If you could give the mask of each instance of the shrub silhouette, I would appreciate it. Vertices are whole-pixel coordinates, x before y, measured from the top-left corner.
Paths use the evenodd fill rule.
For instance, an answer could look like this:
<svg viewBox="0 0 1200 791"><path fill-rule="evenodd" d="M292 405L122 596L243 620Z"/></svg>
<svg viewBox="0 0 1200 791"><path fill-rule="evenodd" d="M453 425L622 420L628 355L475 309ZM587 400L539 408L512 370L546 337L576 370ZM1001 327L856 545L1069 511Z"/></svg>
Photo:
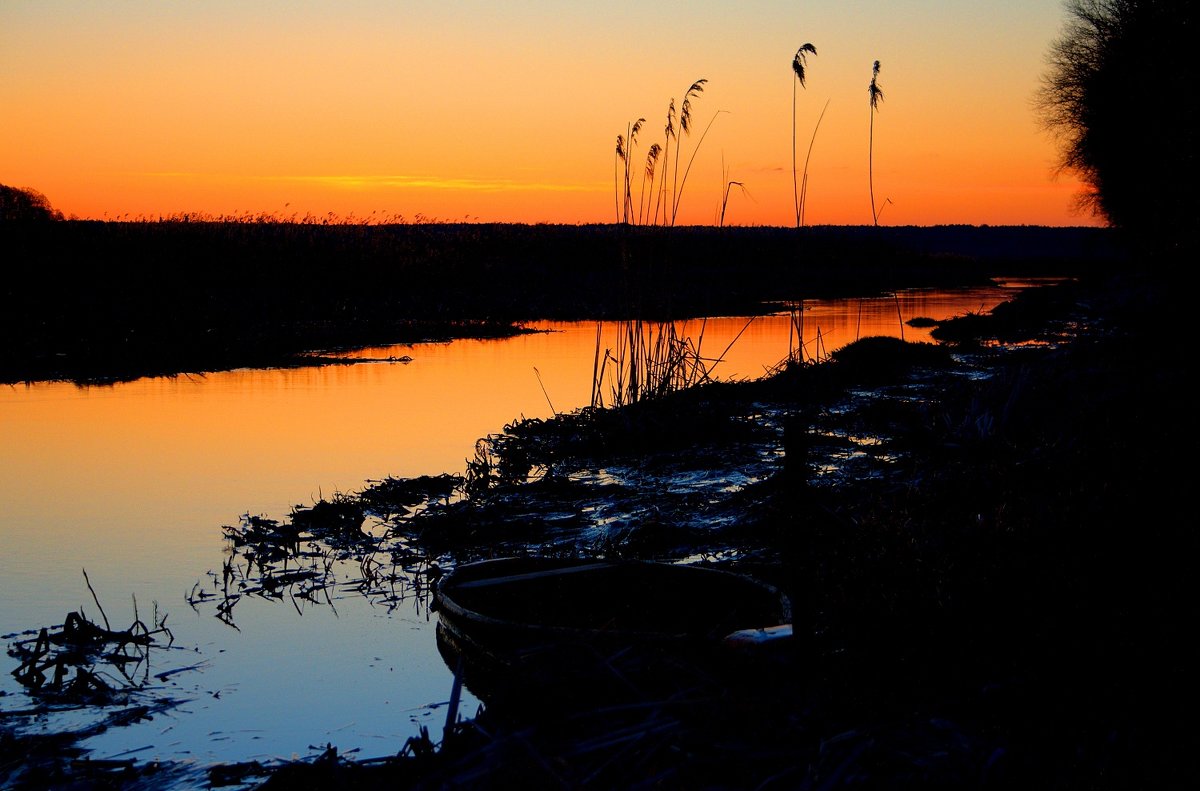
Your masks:
<svg viewBox="0 0 1200 791"><path fill-rule="evenodd" d="M62 213L53 209L45 195L33 189L21 189L0 184L0 221L42 221L63 219Z"/></svg>
<svg viewBox="0 0 1200 791"><path fill-rule="evenodd" d="M1037 97L1037 107L1046 126L1059 137L1062 169L1076 174L1088 185L1079 205L1140 238L1170 245L1194 242L1197 221L1195 121L1188 108L1191 102L1196 3L1170 0L1069 0L1066 6L1068 19L1059 38L1049 47L1049 67Z"/></svg>

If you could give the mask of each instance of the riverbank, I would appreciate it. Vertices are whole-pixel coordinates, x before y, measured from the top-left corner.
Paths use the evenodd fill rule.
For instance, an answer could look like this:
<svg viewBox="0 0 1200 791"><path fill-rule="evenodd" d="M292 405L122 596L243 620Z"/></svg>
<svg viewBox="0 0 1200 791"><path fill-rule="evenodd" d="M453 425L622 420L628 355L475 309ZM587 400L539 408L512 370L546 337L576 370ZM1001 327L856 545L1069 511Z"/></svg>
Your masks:
<svg viewBox="0 0 1200 791"><path fill-rule="evenodd" d="M705 667L678 667L682 688L606 705L584 705L570 686L551 706L501 695L441 740L409 743L404 759L346 760L333 747L321 762L267 767L218 767L211 777L332 787L349 778L406 788L501 779L508 772L553 783L629 786L656 777L667 786L783 784L858 782L870 785L1129 787L1173 780L1189 705L1188 652L1172 624L1187 622L1186 562L1192 548L1182 514L1180 468L1154 464L1190 426L1179 317L1182 294L1137 277L1036 290L992 318L968 317L941 327L961 344L952 350L867 340L820 366L794 366L766 382L707 387L632 409L516 424L493 439L476 460L471 498L449 501L443 481L388 482L336 507L304 510L291 520L351 553L358 512L382 518L414 542L420 557L462 559L507 552L605 553L711 562L771 579L787 590L810 626L808 643L781 664L731 676ZM171 768L130 763L122 782L172 788ZM62 784L106 767L58 763ZM402 517L429 493L433 507ZM971 342L980 335L1006 339L1003 346ZM516 482L523 461L538 480Z"/></svg>
<svg viewBox="0 0 1200 791"><path fill-rule="evenodd" d="M601 431L605 444L577 443L578 431L510 430L511 446L560 479L518 498L502 484L480 503L432 515L422 534L485 552L516 530L525 546L566 548L552 527L530 535L528 517L591 508L587 491L562 484L599 465L620 480L623 462L661 473L640 494L624 492L632 519L613 553L667 559L688 555L763 577L790 593L800 640L792 651L730 673L679 665L664 693L617 701L589 699L586 689L557 689L547 671L447 737L438 750L380 767L330 762L284 770L277 787L294 778L393 778L405 788L535 777L547 784L694 787L1061 787L1068 790L1182 786L1194 700L1188 579L1196 542L1184 509L1184 471L1177 465L1155 463L1193 423L1178 336L1158 332L1181 305L1155 284L1137 277L1032 291L987 319L971 318L973 341L960 331L954 358L899 343L861 344L824 366L800 367L759 383L695 392L629 420L627 432ZM667 484L697 467L719 482L757 456L704 428L751 409L764 424L775 409L803 419L779 426L773 445L785 458L770 477L723 497L691 497ZM834 456L859 457L850 476L834 473ZM656 451L635 445L653 425ZM529 696L538 687L556 689L557 697ZM1003 348L978 343L1005 337Z"/></svg>
<svg viewBox="0 0 1200 791"><path fill-rule="evenodd" d="M994 276L1071 275L1111 268L1123 260L1119 239L1108 229L950 226L923 228L646 228L618 226L490 225L330 225L270 222L173 222L74 222L0 223L0 245L7 262L0 288L0 382L63 379L86 383L237 368L312 364L303 354L335 349L467 337L499 337L519 331L521 322L542 319L660 318L755 314L771 303L834 296L864 296L906 288L979 284Z"/></svg>
<svg viewBox="0 0 1200 791"><path fill-rule="evenodd" d="M597 700L589 691L619 689L623 671L666 659L633 651L610 659L606 671L586 687L557 686L553 668L489 694L484 711L437 737L404 745L401 756L354 762L329 751L319 760L264 769L264 787L363 785L420 788L520 782L540 786L792 787L1181 788L1195 693L1188 563L1197 547L1185 510L1185 471L1166 460L1193 423L1182 356L1181 294L1139 275L1077 282L1027 292L989 316L946 323L949 349L867 338L819 366L794 366L759 382L704 387L634 408L515 423L491 440L495 456L482 455L474 496L394 521L433 553L464 559L525 551L700 561L766 578L791 596L798 641L777 657L726 666L672 661L664 686ZM358 505L375 513L397 509L386 497L391 485L364 492ZM514 470L535 471L534 481L518 482ZM606 540L587 526L605 523Z"/></svg>

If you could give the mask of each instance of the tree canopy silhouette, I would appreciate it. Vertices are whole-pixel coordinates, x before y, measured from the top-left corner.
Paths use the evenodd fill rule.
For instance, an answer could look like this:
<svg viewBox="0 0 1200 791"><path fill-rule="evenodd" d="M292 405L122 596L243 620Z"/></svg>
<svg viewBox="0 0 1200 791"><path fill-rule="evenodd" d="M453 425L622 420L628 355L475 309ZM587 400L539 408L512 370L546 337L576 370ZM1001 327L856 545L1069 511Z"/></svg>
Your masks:
<svg viewBox="0 0 1200 791"><path fill-rule="evenodd" d="M1088 186L1079 203L1119 228L1160 245L1194 244L1197 222L1195 120L1191 109L1193 53L1196 32L1196 3L1173 0L1066 0L1068 20L1049 50L1049 66L1036 102L1046 126L1058 135L1061 146L1061 168L1078 174Z"/></svg>
<svg viewBox="0 0 1200 791"><path fill-rule="evenodd" d="M47 197L34 189L21 189L0 184L0 221L59 220L63 219L62 213L53 209Z"/></svg>

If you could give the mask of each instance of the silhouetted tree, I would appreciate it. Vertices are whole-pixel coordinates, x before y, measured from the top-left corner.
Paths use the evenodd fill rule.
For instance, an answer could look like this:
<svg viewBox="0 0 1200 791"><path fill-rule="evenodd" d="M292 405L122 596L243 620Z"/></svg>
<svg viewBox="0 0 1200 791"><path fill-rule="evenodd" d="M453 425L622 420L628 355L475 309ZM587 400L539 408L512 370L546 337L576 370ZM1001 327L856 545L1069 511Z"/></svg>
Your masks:
<svg viewBox="0 0 1200 791"><path fill-rule="evenodd" d="M21 189L0 184L0 221L30 221L59 220L63 219L62 213L53 209L45 195L33 189Z"/></svg>
<svg viewBox="0 0 1200 791"><path fill-rule="evenodd" d="M1191 110L1197 4L1191 0L1068 0L1065 7L1069 17L1059 38L1052 43L1049 53L1049 68L1037 98L1038 109L1047 127L1058 135L1062 151L1061 168L1077 174L1088 185L1079 205L1146 240L1174 245L1186 239L1193 244L1197 226L1195 117Z"/></svg>

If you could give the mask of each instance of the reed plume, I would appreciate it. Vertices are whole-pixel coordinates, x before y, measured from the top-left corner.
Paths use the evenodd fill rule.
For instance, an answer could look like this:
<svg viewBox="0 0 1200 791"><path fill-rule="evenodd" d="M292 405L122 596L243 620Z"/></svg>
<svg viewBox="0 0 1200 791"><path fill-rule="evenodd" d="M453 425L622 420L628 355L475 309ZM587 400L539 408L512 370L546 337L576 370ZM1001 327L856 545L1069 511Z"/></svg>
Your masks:
<svg viewBox="0 0 1200 791"><path fill-rule="evenodd" d="M808 54L816 55L817 51L814 45L810 43L804 43L796 52L793 58L792 67L794 77L793 84L793 103L792 146L794 206L796 225L800 226L802 213L801 208L800 193L797 183L796 150L796 122L797 100L797 85L804 88L806 79L806 59Z"/></svg>
<svg viewBox="0 0 1200 791"><path fill-rule="evenodd" d="M624 222L628 224L632 217L631 172L631 168L637 137L642 126L645 122L645 118L640 118L628 128L628 148L626 153L625 162L624 208L623 210Z"/></svg>
<svg viewBox="0 0 1200 791"><path fill-rule="evenodd" d="M624 136L619 134L616 139L615 156L616 154L614 178L614 205L616 213L616 222L621 222L620 195L620 175L622 164L626 159L625 141Z"/></svg>
<svg viewBox="0 0 1200 791"><path fill-rule="evenodd" d="M702 78L692 83L685 93L679 115L679 132L674 169L671 203L671 225L675 224L678 202L679 176L679 163L682 152L682 137L689 136L691 131L692 100L697 97L703 92L707 79Z"/></svg>
<svg viewBox="0 0 1200 791"><path fill-rule="evenodd" d="M869 86L870 114L869 155L869 184L873 223L877 228L879 212L876 208L873 190L873 125L879 102L883 100L884 96L883 92L877 81L880 70L880 61L875 60L873 65L872 76Z"/></svg>
<svg viewBox="0 0 1200 791"><path fill-rule="evenodd" d="M660 205L663 211L663 223L666 224L666 203L665 182L670 160L670 141L676 137L676 110L675 99L672 97L669 104L666 123L664 129L665 140L663 152L663 167L658 197L655 203L655 208L653 224L658 224L658 214ZM653 195L653 182L650 189Z"/></svg>
<svg viewBox="0 0 1200 791"><path fill-rule="evenodd" d="M633 202L632 180L635 176L633 169L637 138L647 119L641 118L627 126L626 133L617 137L614 183L616 223L649 222L657 225L660 209L663 214L662 223L674 225L684 185L695 157L716 116L710 121L692 153L681 180L679 172L682 149L681 134L688 135L692 128L692 102L704 89L707 79L699 79L691 84L685 94L677 117L675 98L670 99L664 131L665 139L662 145L654 143L648 151L635 213ZM671 142L674 138L676 144L673 170L668 174L671 163ZM666 184L668 175L672 175L672 189L668 195ZM655 178L659 180L657 198L655 192ZM655 204L653 214L648 211L651 203ZM647 182L649 195L647 200Z"/></svg>
<svg viewBox="0 0 1200 791"><path fill-rule="evenodd" d="M650 200L653 200L653 190L656 166L658 159L662 152L662 145L655 143L651 145L648 152L641 189L639 196L638 219L639 224L643 224L643 211L645 204L646 185L648 180L650 187Z"/></svg>

